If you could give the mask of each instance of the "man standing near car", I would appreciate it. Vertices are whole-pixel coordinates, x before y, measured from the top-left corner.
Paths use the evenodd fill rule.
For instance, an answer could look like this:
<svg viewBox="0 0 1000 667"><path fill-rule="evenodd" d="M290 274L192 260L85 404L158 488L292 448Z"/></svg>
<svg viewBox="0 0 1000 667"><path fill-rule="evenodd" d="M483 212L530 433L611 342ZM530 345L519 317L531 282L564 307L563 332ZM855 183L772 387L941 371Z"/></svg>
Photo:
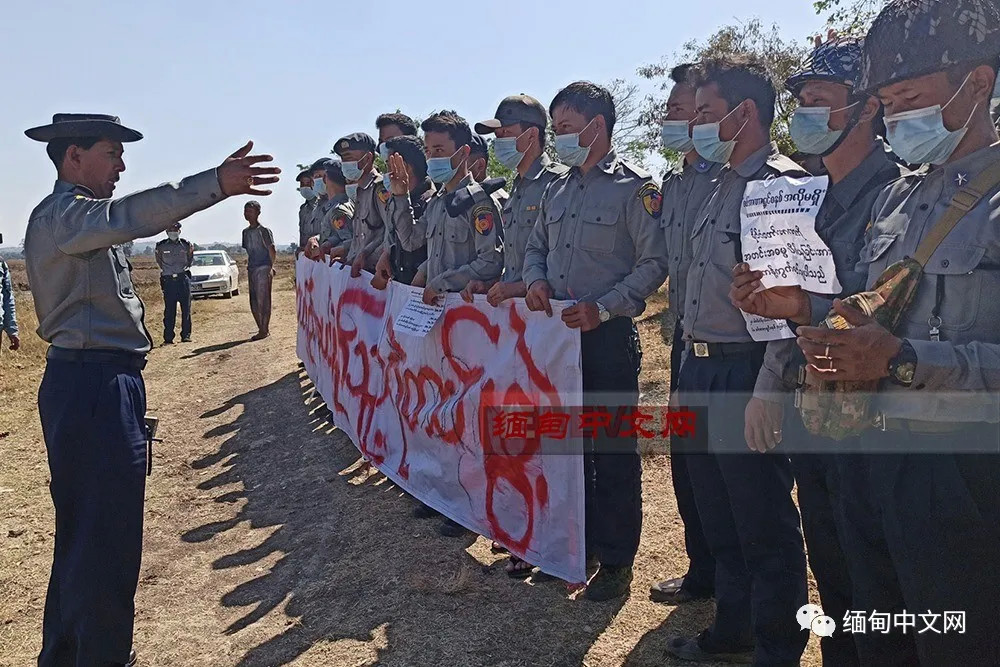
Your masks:
<svg viewBox="0 0 1000 667"><path fill-rule="evenodd" d="M177 305L180 305L182 317L181 330L181 342L191 342L192 323L191 314L190 268L193 261L194 245L180 237L181 224L177 222L167 229L167 238L158 242L155 247L155 260L161 271L160 283L164 299L164 346L173 344Z"/></svg>
<svg viewBox="0 0 1000 667"><path fill-rule="evenodd" d="M245 204L244 215L250 225L243 230L242 247L247 251L248 257L249 298L251 310L259 330L250 340L261 340L269 335L269 324L271 313L271 298L272 280L275 273L273 268L276 252L271 231L259 223L261 208L257 201L250 201Z"/></svg>

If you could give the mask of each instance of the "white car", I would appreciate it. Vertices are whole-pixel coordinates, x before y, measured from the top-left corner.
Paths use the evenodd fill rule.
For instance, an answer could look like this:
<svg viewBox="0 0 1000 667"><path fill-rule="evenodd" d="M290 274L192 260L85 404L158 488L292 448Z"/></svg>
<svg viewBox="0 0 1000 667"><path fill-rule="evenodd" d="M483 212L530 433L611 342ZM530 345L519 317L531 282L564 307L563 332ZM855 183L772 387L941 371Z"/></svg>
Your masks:
<svg viewBox="0 0 1000 667"><path fill-rule="evenodd" d="M239 270L236 262L225 251L219 250L194 251L193 263L190 269L191 276L190 281L192 296L207 296L213 294L221 294L226 298L230 298L234 295L239 294Z"/></svg>

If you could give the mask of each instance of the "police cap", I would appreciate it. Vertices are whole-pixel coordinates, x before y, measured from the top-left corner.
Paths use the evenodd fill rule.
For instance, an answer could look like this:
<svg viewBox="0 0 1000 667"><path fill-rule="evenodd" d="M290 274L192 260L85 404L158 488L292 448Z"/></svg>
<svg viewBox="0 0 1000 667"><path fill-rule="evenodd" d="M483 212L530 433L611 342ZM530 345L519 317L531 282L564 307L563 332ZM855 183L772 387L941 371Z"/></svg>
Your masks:
<svg viewBox="0 0 1000 667"><path fill-rule="evenodd" d="M334 146L334 150L339 156L343 157L344 152L352 150L359 150L374 153L377 148L375 140L369 135L365 133L360 132L345 136L338 140Z"/></svg>
<svg viewBox="0 0 1000 667"><path fill-rule="evenodd" d="M318 170L325 170L328 165L335 161L331 158L326 157L316 160L308 170L309 175Z"/></svg>
<svg viewBox="0 0 1000 667"><path fill-rule="evenodd" d="M517 124L526 124L546 127L548 118L545 108L536 98L523 94L508 96L498 106L495 117L475 124L475 132L479 134L490 134L500 127Z"/></svg>
<svg viewBox="0 0 1000 667"><path fill-rule="evenodd" d="M988 0L894 0L883 8L874 21L865 39L862 61L861 90L870 92L902 80L916 78L964 64L996 58L1000 53L1000 15L996 6Z"/></svg>

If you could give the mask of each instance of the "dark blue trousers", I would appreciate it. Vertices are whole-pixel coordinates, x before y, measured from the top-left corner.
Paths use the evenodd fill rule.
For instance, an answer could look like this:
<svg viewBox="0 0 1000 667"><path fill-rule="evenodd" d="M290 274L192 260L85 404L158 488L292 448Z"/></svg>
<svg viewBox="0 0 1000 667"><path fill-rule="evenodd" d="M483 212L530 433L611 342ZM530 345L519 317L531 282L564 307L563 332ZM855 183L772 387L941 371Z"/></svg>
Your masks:
<svg viewBox="0 0 1000 667"><path fill-rule="evenodd" d="M642 521L641 466L636 437L620 437L617 431L620 421L609 431L600 431L595 438L584 437L584 458L587 546L589 555L597 555L602 565L614 567L631 566L638 549ZM641 348L634 324L627 318L614 318L581 336L583 386L586 406L602 412L633 411L638 402L638 378L641 361Z"/></svg>
<svg viewBox="0 0 1000 667"><path fill-rule="evenodd" d="M757 351L735 355L699 358L689 354L682 365L678 385L681 403L689 404L684 394L698 395L706 406L699 418L699 428L707 428L709 456L689 456L688 467L705 536L716 560L715 596L717 604L716 618L701 642L705 651L744 648L755 643L755 665L798 665L809 636L794 621L797 610L807 602L806 565L798 511L791 497L793 478L789 458L779 454L761 454L737 447L742 442L745 449L744 414L763 359L763 346Z"/></svg>
<svg viewBox="0 0 1000 667"><path fill-rule="evenodd" d="M164 342L173 342L177 308L179 304L181 311L181 339L190 338L192 329L191 314L191 300L190 279L185 275L177 278L161 277L161 285L164 297Z"/></svg>
<svg viewBox="0 0 1000 667"><path fill-rule="evenodd" d="M1000 454L912 454L865 454L866 467L842 478L847 522L845 550L854 584L854 608L862 611L916 615L916 625L907 632L895 627L887 634L870 630L855 637L862 665L884 667L918 665L1000 665L1000 633L996 631L997 597L1000 590ZM942 453L973 438L996 444L999 433L996 425L984 424L950 435L925 435L903 432L869 431L862 435L862 445L903 451L935 448ZM964 612L965 630L944 632L944 612ZM935 625L936 631L926 630L928 624Z"/></svg>
<svg viewBox="0 0 1000 667"><path fill-rule="evenodd" d="M94 667L126 663L132 643L134 599L139 573L142 543L143 508L147 453L144 420L146 405L145 387L139 371L115 365L49 360L37 397L51 476L50 490L54 505L56 525L54 554L45 607L40 667Z"/></svg>
<svg viewBox="0 0 1000 667"><path fill-rule="evenodd" d="M671 447L670 458L672 484L679 513L684 526L685 549L689 559L689 566L683 578L683 589L698 597L714 595L715 560L708 545L697 509L687 458L704 454L691 454L681 451L682 447ZM684 348L682 322L678 319L674 328L671 352L670 387L671 395L676 389Z"/></svg>

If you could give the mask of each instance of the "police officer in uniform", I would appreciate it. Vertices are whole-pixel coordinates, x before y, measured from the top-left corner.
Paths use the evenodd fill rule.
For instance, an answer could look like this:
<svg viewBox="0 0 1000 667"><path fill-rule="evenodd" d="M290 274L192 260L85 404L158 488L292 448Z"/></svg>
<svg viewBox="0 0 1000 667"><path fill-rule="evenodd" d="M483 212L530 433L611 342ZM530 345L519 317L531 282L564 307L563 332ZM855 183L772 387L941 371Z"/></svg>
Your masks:
<svg viewBox="0 0 1000 667"><path fill-rule="evenodd" d="M391 224L403 250L413 252L426 245L427 258L420 266L411 284L424 288L423 302L434 305L445 292L461 292L471 280L493 281L502 271L502 245L497 228L501 223L498 202L468 173L469 147L472 134L467 122L453 111L443 111L431 116L421 124L424 132L427 176L438 188L427 203L421 216L416 217L411 194L415 188L410 180L416 176L400 154L389 155L389 169L392 198L390 208ZM466 531L457 523L447 518L440 527L441 534L451 537L461 536ZM416 518L430 518L438 513L421 504L413 511Z"/></svg>
<svg viewBox="0 0 1000 667"><path fill-rule="evenodd" d="M630 319L643 313L646 298L662 285L666 274L666 246L659 225L662 201L660 189L649 174L619 157L610 142L616 118L614 101L609 91L592 83L580 81L569 85L557 93L550 106L559 158L570 170L550 183L526 248L522 274L528 288L526 303L529 309L553 315L550 299L575 299L577 303L562 310L561 318L568 327L581 330L584 402L606 403L610 394L623 412L636 409L641 352L637 330ZM594 437L585 439L588 556L600 560L600 570L591 580L585 595L596 602L628 594L641 527L641 467L636 438L598 430Z"/></svg>
<svg viewBox="0 0 1000 667"><path fill-rule="evenodd" d="M864 234L874 201L887 184L901 177L900 168L888 158L884 143L876 138L882 110L877 98L859 91L862 43L860 39L843 38L820 44L800 70L786 81L786 88L800 100L791 122L791 134L801 154L820 157L831 182L816 219L816 231L832 253L843 297L864 290L864 277L853 270L864 244ZM749 448L763 452L778 446L791 456L808 555L825 614L840 622L853 607L852 584L843 541L844 526L840 489L842 476L855 475L860 468L856 439L836 441L807 433L792 398L803 359L794 339L768 342L764 365L746 412L746 435ZM845 666L859 664L853 633L837 632L820 640L825 663ZM734 274L733 292L763 276L742 263Z"/></svg>
<svg viewBox="0 0 1000 667"><path fill-rule="evenodd" d="M551 182L568 171L566 166L552 160L545 152L548 117L545 108L536 98L521 94L507 97L499 105L494 117L476 124L475 129L478 134L495 134L493 148L495 157L503 166L516 172L512 190L503 206L504 269L501 279L491 286L469 284L478 293L486 292L489 303L495 307L507 299L526 296L527 290L522 274L526 245L540 210L543 194Z"/></svg>
<svg viewBox="0 0 1000 667"><path fill-rule="evenodd" d="M313 186L314 184L311 169L305 169L298 174L297 179L299 186L298 191L305 201L300 205L299 212L299 237L298 252L303 251L310 237L306 235L309 229L313 213L317 205L317 196Z"/></svg>
<svg viewBox="0 0 1000 667"><path fill-rule="evenodd" d="M325 187L327 191L327 200L322 207L321 230L316 240L319 247L313 258L318 259L329 253L331 261L345 255L351 243L354 211L354 205L346 195L346 180L343 175L341 164L336 161L330 161L325 172Z"/></svg>
<svg viewBox="0 0 1000 667"><path fill-rule="evenodd" d="M661 140L663 147L684 156L679 170L667 175L663 182L664 210L661 220L666 239L669 283L669 305L674 318L670 363L670 391L675 392L684 345L682 337L687 275L692 259L690 236L697 220L696 214L713 190L722 164L702 159L694 149L690 131L696 118L695 90L688 80L691 64L676 66L669 75L674 83L667 101L667 114L661 127ZM715 561L706 542L695 502L685 454L677 448L671 448L670 459L672 482L679 513L684 525L685 547L690 562L685 575L653 584L650 588L650 598L655 601L676 604L712 597L714 591Z"/></svg>
<svg viewBox="0 0 1000 667"><path fill-rule="evenodd" d="M300 226L300 240L302 244L301 248L304 252L309 245L309 240L318 237L322 232L325 206L329 200L326 181L326 169L335 161L330 158L321 158L314 162L310 169L314 199L309 215L304 227Z"/></svg>
<svg viewBox="0 0 1000 667"><path fill-rule="evenodd" d="M348 183L346 187L348 196L355 204L352 242L344 261L352 266L352 277L358 277L363 269L374 273L377 261L380 256L385 232L384 227L389 192L385 187L382 176L375 166L376 145L374 139L365 133L355 133L338 139L333 150L341 157L343 173Z"/></svg>
<svg viewBox="0 0 1000 667"><path fill-rule="evenodd" d="M141 371L153 342L143 322L144 306L132 286L129 263L119 244L160 233L183 218L241 193L270 194L257 186L277 181L278 168L258 166L270 156L250 156L251 141L214 169L117 200L111 198L124 166L122 143L138 141L143 135L122 125L117 117L97 114L56 114L51 124L26 130L26 136L43 143L59 174L52 192L30 214L25 240L26 267L33 289L39 336L51 345L39 395L39 410L51 474L50 490L55 507L56 535L52 570L46 600L40 666L134 664L131 650L135 594L140 564L147 451L144 420L146 397Z"/></svg>
<svg viewBox="0 0 1000 667"><path fill-rule="evenodd" d="M675 638L667 649L678 657L694 660L753 660L759 664L797 664L808 638L793 621L797 610L807 601L806 566L798 513L791 496L793 477L788 457L773 453L749 455L744 438L743 415L763 361L765 345L752 340L741 312L728 301L732 270L742 259L740 210L747 182L772 177L806 175L796 163L781 155L770 137L776 93L765 67L754 61L710 60L692 69L698 115L691 137L700 157L724 165L714 190L698 213L690 238L692 257L688 274L683 319L685 351L676 388L681 405L704 406L699 426L707 429L708 455L687 456L687 464L703 531L716 562L715 595L718 610L713 624L695 638ZM686 445L685 440L673 439L672 448Z"/></svg>
<svg viewBox="0 0 1000 667"><path fill-rule="evenodd" d="M388 201L383 250L376 268L376 275L371 284L383 290L390 279L396 280L404 284L411 284L420 266L427 259L426 239L418 237L415 242L424 242L412 251L404 248L399 240L394 221L399 217L395 207L404 205L402 199L392 198ZM410 189L409 202L412 218L419 220L436 191L433 182L427 177L427 167L423 141L414 135L391 137L383 145L387 167L395 159L399 170L405 171ZM392 190L389 169L383 177L385 186Z"/></svg>
<svg viewBox="0 0 1000 667"><path fill-rule="evenodd" d="M423 121L428 177L439 187L420 218L415 219L409 201L410 185L403 161L394 155L390 162L390 178L395 204L392 209L394 226L402 248L413 251L426 243L428 258L419 269L412 284L425 287L423 300L431 305L445 292L461 292L471 280L492 281L502 272L502 246L497 227L501 223L500 208L492 195L473 179L467 168L472 134L465 120L452 111L442 111ZM449 201L458 205L449 207Z"/></svg>
<svg viewBox="0 0 1000 667"><path fill-rule="evenodd" d="M155 259L161 271L160 283L164 299L164 345L173 344L176 309L180 306L182 316L181 331L181 342L190 342L192 329L191 314L190 267L193 261L194 247L188 240L179 237L181 226L179 222L167 229L168 238L158 242L155 247Z"/></svg>
<svg viewBox="0 0 1000 667"><path fill-rule="evenodd" d="M930 165L921 172L893 183L876 199L858 266L869 290L887 266L914 255L950 207L963 214L926 261L914 296L902 311L893 332L838 301L834 309L854 327L840 332L800 325L798 343L808 363L832 380L880 380L873 402L875 424L860 435L865 465L842 480L846 518L845 551L851 566L855 609L889 613L894 620L889 632L860 632L854 637L863 665L1000 665L1000 638L995 629L996 590L1000 590L1000 473L997 390L1000 386L1000 301L1000 232L997 228L1000 148L989 110L1000 47L1000 16L994 4L980 0L894 0L879 13L865 39L860 89L879 96L885 108L886 140L905 163ZM800 323L820 322L826 315L829 302L794 291L781 294L768 289L762 306ZM953 616L951 629L945 630L945 612L964 612L961 628ZM906 614L915 615L916 627L897 627Z"/></svg>
<svg viewBox="0 0 1000 667"><path fill-rule="evenodd" d="M485 138L478 133L473 133L470 145L469 172L477 183L485 183L488 179L489 146ZM504 189L505 183L493 191L493 195L503 210L506 206L509 196L508 192Z"/></svg>

